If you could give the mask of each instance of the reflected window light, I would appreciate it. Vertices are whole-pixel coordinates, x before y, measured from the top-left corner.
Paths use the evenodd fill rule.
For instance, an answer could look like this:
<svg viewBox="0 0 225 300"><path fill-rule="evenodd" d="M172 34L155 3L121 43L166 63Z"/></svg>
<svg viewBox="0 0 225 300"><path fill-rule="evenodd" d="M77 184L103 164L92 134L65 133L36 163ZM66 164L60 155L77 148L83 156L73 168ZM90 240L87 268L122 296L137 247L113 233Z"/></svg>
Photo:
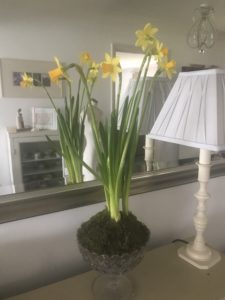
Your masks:
<svg viewBox="0 0 225 300"><path fill-rule="evenodd" d="M131 79L135 79L137 76L142 61L144 56L143 54L135 53L128 52L116 51L116 56L120 58L120 65L121 63L123 82L121 92L121 99L123 99L127 96L125 94L127 91L127 89ZM151 77L154 76L154 75L157 70L157 62L156 60L153 56L151 59L147 76ZM115 89L116 94L117 94L118 88L118 82L116 82Z"/></svg>

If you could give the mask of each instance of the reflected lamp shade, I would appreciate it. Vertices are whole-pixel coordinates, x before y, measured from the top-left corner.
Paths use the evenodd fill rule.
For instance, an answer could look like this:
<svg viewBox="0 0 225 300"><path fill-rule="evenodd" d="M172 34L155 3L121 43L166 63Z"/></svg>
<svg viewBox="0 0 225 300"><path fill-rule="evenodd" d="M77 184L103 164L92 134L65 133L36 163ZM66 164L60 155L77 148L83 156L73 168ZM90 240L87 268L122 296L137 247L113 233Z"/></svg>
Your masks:
<svg viewBox="0 0 225 300"><path fill-rule="evenodd" d="M151 138L157 139L193 147L201 148L216 151L225 150L225 70L217 69L210 69L198 71L180 73L162 109L150 133Z"/></svg>
<svg viewBox="0 0 225 300"><path fill-rule="evenodd" d="M145 114L142 120L142 125L140 131L140 135L147 135L150 131L154 124L162 107L170 92L175 81L175 77L171 80L166 77L158 77L156 80L152 77L147 77L144 90L141 99L139 107L140 111L145 110ZM155 141L146 136L145 139L145 147L144 145L145 153L146 171L148 172L157 169L161 169L169 167L173 167L177 166L178 160L178 145L163 142L159 141ZM135 88L136 83L136 79L132 78L130 81L125 94L126 95L132 96ZM147 105L148 106L144 107L144 103L147 98ZM141 114L139 114L139 123L140 121Z"/></svg>
<svg viewBox="0 0 225 300"><path fill-rule="evenodd" d="M220 69L209 69L199 71L180 73L149 135L151 138L183 145L199 148L200 150L198 168L198 173L199 189L195 196L198 202L197 208L194 218L194 223L196 234L194 240L178 250L178 255L183 259L189 263L200 269L208 269L219 262L221 258L220 253L205 244L204 233L207 224L206 201L210 198L207 190L207 186L210 175L211 159L211 155L210 151L219 151L225 149L225 71Z"/></svg>
<svg viewBox="0 0 225 300"><path fill-rule="evenodd" d="M148 99L148 104L146 108L145 109L145 114L143 122L142 120L142 125L140 134L148 134L155 122L157 117L169 94L175 81L174 80L174 79L171 80L165 77L158 77L154 82L152 88L150 88L151 85L154 78L150 77L148 77L146 81L145 88L140 105L140 110L142 110L144 105L143 104L145 98L147 97Z"/></svg>
<svg viewBox="0 0 225 300"><path fill-rule="evenodd" d="M153 77L147 77L143 94L140 101L139 110L142 111L144 104L145 99L148 98L148 104L145 108L145 113L144 120L142 120L142 125L140 131L140 135L147 135L153 126L158 115L175 81L174 79L170 80L165 77L159 77L154 81L152 89L151 86L154 79ZM124 94L124 100L128 94L130 98L134 91L136 83L136 79L131 78ZM124 101L122 101L121 102L121 106L123 105Z"/></svg>

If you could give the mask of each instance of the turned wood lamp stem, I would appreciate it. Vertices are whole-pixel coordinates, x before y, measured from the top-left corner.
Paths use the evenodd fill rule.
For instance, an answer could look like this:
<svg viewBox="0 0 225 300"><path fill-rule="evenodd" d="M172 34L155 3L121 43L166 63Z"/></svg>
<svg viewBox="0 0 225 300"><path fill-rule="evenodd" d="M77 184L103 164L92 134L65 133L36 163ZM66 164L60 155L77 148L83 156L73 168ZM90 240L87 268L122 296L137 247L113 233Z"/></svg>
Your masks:
<svg viewBox="0 0 225 300"><path fill-rule="evenodd" d="M188 262L197 267L201 269L207 269L219 262L221 258L219 253L213 249L209 248L205 243L204 236L204 232L206 228L207 224L206 203L210 197L207 191L207 187L210 176L211 160L211 154L209 150L204 149L200 149L200 153L198 167L198 173L199 189L195 196L198 202L197 206L197 210L194 219L194 223L196 231L196 236L193 242L184 247L180 248L178 251L179 256Z"/></svg>

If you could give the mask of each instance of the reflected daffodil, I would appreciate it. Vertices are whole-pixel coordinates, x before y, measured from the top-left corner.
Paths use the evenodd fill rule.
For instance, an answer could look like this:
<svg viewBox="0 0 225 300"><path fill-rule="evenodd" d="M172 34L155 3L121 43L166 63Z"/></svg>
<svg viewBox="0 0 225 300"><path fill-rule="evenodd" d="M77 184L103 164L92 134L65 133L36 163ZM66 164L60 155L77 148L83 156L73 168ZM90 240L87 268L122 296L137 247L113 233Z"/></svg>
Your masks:
<svg viewBox="0 0 225 300"><path fill-rule="evenodd" d="M161 62L160 61L160 65L161 69L165 71L168 78L171 79L174 74L176 74L176 72L175 67L176 69L176 64L175 60L172 60L168 61L167 59L165 60Z"/></svg>
<svg viewBox="0 0 225 300"><path fill-rule="evenodd" d="M162 43L158 40L156 39L153 45L152 46L151 50L151 54L155 56L156 60L158 56L164 56L163 52L162 51L163 47L163 43Z"/></svg>
<svg viewBox="0 0 225 300"><path fill-rule="evenodd" d="M58 58L56 57L54 57L54 59L57 65L57 68L54 69L49 71L48 74L51 80L52 81L57 83L60 79L64 79L63 78L68 80L69 82L70 80L65 71L64 70L63 65L60 63Z"/></svg>
<svg viewBox="0 0 225 300"><path fill-rule="evenodd" d="M135 44L137 47L141 47L144 52L153 46L156 38L155 39L155 35L158 31L158 28L154 27L149 23L147 24L146 24L143 30L140 30L136 31L137 40Z"/></svg>
<svg viewBox="0 0 225 300"><path fill-rule="evenodd" d="M92 62L92 64L89 70L87 78L87 81L92 83L97 79L99 71L99 64L97 64L94 62Z"/></svg>
<svg viewBox="0 0 225 300"><path fill-rule="evenodd" d="M169 52L167 47L163 47L161 51L164 56L168 56L168 52Z"/></svg>
<svg viewBox="0 0 225 300"><path fill-rule="evenodd" d="M92 60L91 56L89 52L82 52L80 56L81 65L82 64L84 64L91 65L92 61Z"/></svg>
<svg viewBox="0 0 225 300"><path fill-rule="evenodd" d="M25 72L22 76L22 80L20 82L20 86L23 87L32 87L33 85L33 78L26 73Z"/></svg>
<svg viewBox="0 0 225 300"><path fill-rule="evenodd" d="M118 57L111 57L107 52L105 55L105 61L101 63L102 71L102 76L103 78L107 78L107 77L111 76L111 78L114 82L116 80L118 73L122 72L120 65L120 62Z"/></svg>
<svg viewBox="0 0 225 300"><path fill-rule="evenodd" d="M163 48L163 44L157 40L155 44L155 48L153 52L152 53L160 65L160 62L163 60L169 59L167 58L168 56L168 48L164 47Z"/></svg>

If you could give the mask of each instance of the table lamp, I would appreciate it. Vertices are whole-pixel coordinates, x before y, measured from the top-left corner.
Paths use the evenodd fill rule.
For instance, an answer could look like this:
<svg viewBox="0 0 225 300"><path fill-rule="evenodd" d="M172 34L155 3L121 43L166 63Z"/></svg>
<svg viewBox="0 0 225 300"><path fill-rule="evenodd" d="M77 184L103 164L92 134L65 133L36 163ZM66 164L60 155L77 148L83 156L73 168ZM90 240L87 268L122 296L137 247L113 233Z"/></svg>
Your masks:
<svg viewBox="0 0 225 300"><path fill-rule="evenodd" d="M197 209L194 219L194 223L196 231L196 235L193 241L178 250L178 255L185 260L200 269L208 269L220 261L220 254L215 250L206 245L204 234L207 225L206 202L209 198L207 190L207 186L210 175L211 159L211 151L220 151L225 149L225 70L217 69L209 69L197 71L180 73L149 135L151 138L183 145L199 148L200 150L198 169L198 173L199 189L195 196L198 202Z"/></svg>

